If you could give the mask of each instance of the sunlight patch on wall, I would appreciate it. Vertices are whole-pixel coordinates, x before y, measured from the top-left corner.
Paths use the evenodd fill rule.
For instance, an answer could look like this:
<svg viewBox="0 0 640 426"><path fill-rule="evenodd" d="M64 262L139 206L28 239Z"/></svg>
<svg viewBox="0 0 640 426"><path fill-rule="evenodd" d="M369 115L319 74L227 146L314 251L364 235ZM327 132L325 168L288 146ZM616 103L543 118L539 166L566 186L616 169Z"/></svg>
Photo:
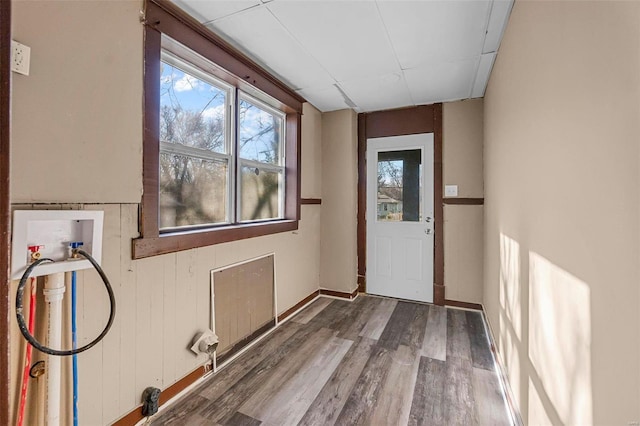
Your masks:
<svg viewBox="0 0 640 426"><path fill-rule="evenodd" d="M502 233L500 235L500 302L501 308L515 331L518 340L522 340L521 300L520 254L520 246L518 242Z"/></svg>
<svg viewBox="0 0 640 426"><path fill-rule="evenodd" d="M530 424L545 425L550 425L554 424L554 423L548 414L542 401L531 378L529 378L528 383L528 393L529 397L528 406L528 416Z"/></svg>
<svg viewBox="0 0 640 426"><path fill-rule="evenodd" d="M499 336L498 349L506 368L512 390L517 401L521 401L521 357L522 333L521 294L520 243L502 233L500 233L500 273L499 298L500 302L499 325Z"/></svg>
<svg viewBox="0 0 640 426"><path fill-rule="evenodd" d="M508 320L502 311L500 314L500 335L498 353L505 368L509 381L510 386L516 401L522 401L521 394L521 380L520 351L520 341L516 339L508 324Z"/></svg>
<svg viewBox="0 0 640 426"><path fill-rule="evenodd" d="M544 414L537 409L531 409L529 420L530 424L546 424L549 418L558 417L563 424L592 424L593 413L591 373L591 335L590 290L587 284L536 253L530 251L529 258L530 269L529 274L529 357L539 380L534 380L530 389L530 405L544 408Z"/></svg>

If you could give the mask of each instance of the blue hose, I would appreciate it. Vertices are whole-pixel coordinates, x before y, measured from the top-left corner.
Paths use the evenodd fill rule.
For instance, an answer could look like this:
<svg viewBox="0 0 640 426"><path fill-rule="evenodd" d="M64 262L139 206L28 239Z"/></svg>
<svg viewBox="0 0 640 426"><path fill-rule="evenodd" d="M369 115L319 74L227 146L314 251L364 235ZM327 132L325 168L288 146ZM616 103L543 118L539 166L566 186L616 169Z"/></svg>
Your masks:
<svg viewBox="0 0 640 426"><path fill-rule="evenodd" d="M72 271L71 280L71 299L72 310L71 317L72 325L71 323L72 331L72 346L74 350L77 349L77 340L76 317L76 271ZM78 373L77 356L75 353L72 357L73 377L73 425L78 426Z"/></svg>

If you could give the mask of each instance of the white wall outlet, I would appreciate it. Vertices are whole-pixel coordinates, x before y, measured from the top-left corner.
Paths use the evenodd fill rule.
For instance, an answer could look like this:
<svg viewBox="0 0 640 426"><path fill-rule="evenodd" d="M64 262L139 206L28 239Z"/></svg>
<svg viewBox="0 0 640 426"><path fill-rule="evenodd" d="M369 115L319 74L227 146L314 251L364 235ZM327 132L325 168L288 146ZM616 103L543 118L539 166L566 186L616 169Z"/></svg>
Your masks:
<svg viewBox="0 0 640 426"><path fill-rule="evenodd" d="M445 185L445 197L457 197L458 195L458 186L456 185Z"/></svg>
<svg viewBox="0 0 640 426"><path fill-rule="evenodd" d="M12 40L12 51L11 66L11 70L20 74L29 76L30 58L30 47L27 46Z"/></svg>

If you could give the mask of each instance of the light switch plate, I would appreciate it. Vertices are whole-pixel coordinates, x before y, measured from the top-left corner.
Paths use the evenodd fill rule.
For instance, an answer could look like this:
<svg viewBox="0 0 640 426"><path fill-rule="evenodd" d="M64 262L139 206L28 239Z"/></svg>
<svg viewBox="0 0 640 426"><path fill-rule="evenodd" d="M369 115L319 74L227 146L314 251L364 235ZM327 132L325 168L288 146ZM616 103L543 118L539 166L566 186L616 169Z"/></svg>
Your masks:
<svg viewBox="0 0 640 426"><path fill-rule="evenodd" d="M445 197L457 197L458 195L458 186L456 185L445 185Z"/></svg>

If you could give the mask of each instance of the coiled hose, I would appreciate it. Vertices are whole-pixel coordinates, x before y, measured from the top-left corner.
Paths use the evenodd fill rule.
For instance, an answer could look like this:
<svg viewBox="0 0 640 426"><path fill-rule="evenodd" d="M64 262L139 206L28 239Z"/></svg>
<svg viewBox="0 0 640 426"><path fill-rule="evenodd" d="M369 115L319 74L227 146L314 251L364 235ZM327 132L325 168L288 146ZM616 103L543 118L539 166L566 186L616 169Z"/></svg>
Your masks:
<svg viewBox="0 0 640 426"><path fill-rule="evenodd" d="M18 285L16 297L16 315L19 328L22 334L29 344L38 350L49 355L60 356L69 356L83 352L93 347L105 337L112 325L115 317L116 305L114 293L110 283L103 270L93 257L85 251L81 249L74 249L73 253L81 256L88 260L96 270L100 276L103 282L109 297L110 305L110 312L108 321L105 327L98 337L84 346L68 350L56 350L43 345L30 333L24 319L23 312L23 299L26 283L33 270L39 265L43 263L50 263L55 262L51 259L47 258L42 258L35 261L27 268L22 276Z"/></svg>

